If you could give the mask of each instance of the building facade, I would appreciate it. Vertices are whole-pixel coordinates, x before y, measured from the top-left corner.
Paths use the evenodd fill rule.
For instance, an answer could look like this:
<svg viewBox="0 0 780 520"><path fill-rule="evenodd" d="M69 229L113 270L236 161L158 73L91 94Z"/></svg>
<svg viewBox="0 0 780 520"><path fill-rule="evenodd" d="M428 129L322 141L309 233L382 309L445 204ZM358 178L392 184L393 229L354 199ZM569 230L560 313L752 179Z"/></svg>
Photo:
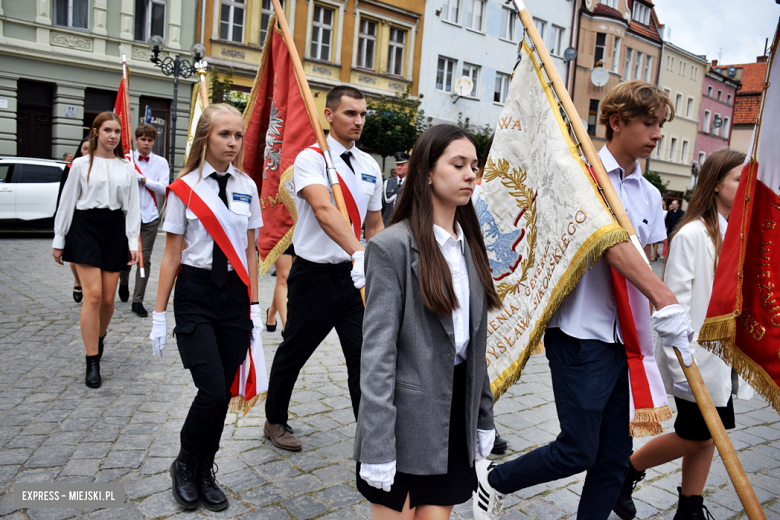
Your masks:
<svg viewBox="0 0 780 520"><path fill-rule="evenodd" d="M495 128L508 92L510 78L517 56L517 47L523 33L522 25L512 9L501 0L446 0L442 2L426 2L425 14L426 26L423 40L420 79L421 109L436 122L456 123L459 119L480 127L486 125ZM575 0L529 0L525 2L563 80L567 81L568 67L563 58L563 51L571 45L571 27ZM472 91L460 97L456 91L456 80L465 76L472 80Z"/></svg>
<svg viewBox="0 0 780 520"><path fill-rule="evenodd" d="M577 0L579 4L579 18L576 39L577 58L570 93L575 106L597 149L605 143L606 128L598 123L601 103L608 92L620 82L640 79L656 85L658 81L663 25L659 23L651 0ZM597 87L592 80L593 70L603 68L609 75L606 84Z"/></svg>
<svg viewBox="0 0 780 520"><path fill-rule="evenodd" d="M117 91L122 75L120 45L126 50L131 77L129 93L133 122L137 123L149 107L152 112L152 122L162 134L155 146L155 152L168 156L172 109L178 114L176 146L177 163L181 165L187 134L190 99L187 80L181 79L178 107L172 107L173 81L150 62L151 52L146 42L152 34L161 36L167 41L160 57L179 55L191 61L189 50L194 42L197 0L57 0L0 0L0 155L61 159L66 152L74 153L98 113L113 109Z"/></svg>
<svg viewBox="0 0 780 520"><path fill-rule="evenodd" d="M734 104L739 82L727 76L724 71L719 73L711 66L704 77L701 106L699 116L699 128L695 148L695 160L700 166L712 152L728 146L732 128Z"/></svg>
<svg viewBox="0 0 780 520"><path fill-rule="evenodd" d="M736 100L733 111L733 122L730 143L730 148L748 154L759 112L764 83L766 79L768 56L758 56L756 63L732 65L719 65L713 61L713 66L718 68L728 76L730 68L734 68L732 78L741 84L736 94Z"/></svg>
<svg viewBox="0 0 780 520"><path fill-rule="evenodd" d="M650 159L648 169L660 173L662 181L668 181L666 198L680 200L686 189L692 186L692 164L698 160L694 151L698 134L700 109L704 79L708 64L706 57L695 55L668 42L663 45L659 86L670 98L674 106L675 116L673 120L666 122L662 130L662 137Z"/></svg>

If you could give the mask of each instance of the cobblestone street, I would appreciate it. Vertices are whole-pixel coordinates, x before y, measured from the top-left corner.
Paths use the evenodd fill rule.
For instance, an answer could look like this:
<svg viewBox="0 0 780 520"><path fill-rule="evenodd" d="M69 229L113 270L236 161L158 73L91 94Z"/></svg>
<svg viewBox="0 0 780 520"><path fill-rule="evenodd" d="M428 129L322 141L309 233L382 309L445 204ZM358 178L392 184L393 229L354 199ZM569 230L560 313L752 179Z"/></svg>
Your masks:
<svg viewBox="0 0 780 520"><path fill-rule="evenodd" d="M291 407L291 424L303 444L303 452L291 453L275 448L263 436L264 406L255 406L247 416L228 414L219 454L217 480L229 495L231 506L219 514L200 508L195 512L183 512L172 498L168 469L179 448L179 431L196 390L189 374L182 366L174 339L169 337L163 359L153 358L149 336L164 236L159 234L145 304L151 316L142 320L130 311L130 304L117 301L101 365L103 384L98 390L84 386L85 354L79 331L79 307L71 297L73 281L70 270L53 262L50 237L0 238L0 484L0 515L5 518L62 519L76 517L96 520L146 518L338 519L367 519L370 507L356 489L352 453L355 424L346 385L346 369L335 332L331 334L307 364L297 384ZM559 431L548 365L544 354L532 356L520 382L496 403L497 431L509 442L508 460L554 439ZM758 396L751 401L735 401L738 428L729 434L768 518L780 520L780 416ZM128 502L123 509L83 510L43 509L17 510L13 505L12 489L15 482L123 482ZM504 519L574 519L584 478L584 474L527 489L507 498ZM651 470L635 493L639 519L671 519L675 512L681 465L679 460ZM744 513L720 459L716 455L705 491L705 503L716 520L737 518ZM280 325L275 333L263 333L267 369L281 340ZM264 310L270 302L275 278L266 275L260 282L260 303ZM454 518L471 518L471 501L455 508ZM174 325L171 305L167 319L170 330ZM671 431L673 420L665 422L665 431ZM635 450L644 440L635 440Z"/></svg>

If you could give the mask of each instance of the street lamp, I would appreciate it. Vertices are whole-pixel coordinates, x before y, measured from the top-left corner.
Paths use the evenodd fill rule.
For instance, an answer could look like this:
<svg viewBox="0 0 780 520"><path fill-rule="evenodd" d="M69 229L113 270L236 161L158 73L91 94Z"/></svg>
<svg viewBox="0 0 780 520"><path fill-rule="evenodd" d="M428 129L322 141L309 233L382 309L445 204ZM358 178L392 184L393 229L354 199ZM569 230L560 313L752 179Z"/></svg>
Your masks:
<svg viewBox="0 0 780 520"><path fill-rule="evenodd" d="M159 57L160 50L164 48L165 42L163 38L158 35L153 35L147 42L153 53L150 61L160 68L165 75L174 77L173 108L171 112L170 157L170 176L172 181L175 156L175 149L177 110L178 84L179 77L188 78L194 74L202 59L205 52L205 47L199 43L195 43L190 50L194 58L195 67L186 60L181 60L178 54L174 58L168 57L161 59Z"/></svg>

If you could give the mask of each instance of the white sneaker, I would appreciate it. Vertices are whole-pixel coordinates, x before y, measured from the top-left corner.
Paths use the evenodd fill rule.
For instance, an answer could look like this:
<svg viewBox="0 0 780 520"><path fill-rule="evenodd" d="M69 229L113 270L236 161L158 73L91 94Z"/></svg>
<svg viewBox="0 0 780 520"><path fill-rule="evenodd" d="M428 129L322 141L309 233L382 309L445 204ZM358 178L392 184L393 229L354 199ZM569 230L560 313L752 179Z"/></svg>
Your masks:
<svg viewBox="0 0 780 520"><path fill-rule="evenodd" d="M495 466L490 460L485 459L475 463L475 467L478 481L477 488L473 493L473 516L475 520L497 520L503 507L503 501L506 495L500 493L489 484L488 479L489 474Z"/></svg>

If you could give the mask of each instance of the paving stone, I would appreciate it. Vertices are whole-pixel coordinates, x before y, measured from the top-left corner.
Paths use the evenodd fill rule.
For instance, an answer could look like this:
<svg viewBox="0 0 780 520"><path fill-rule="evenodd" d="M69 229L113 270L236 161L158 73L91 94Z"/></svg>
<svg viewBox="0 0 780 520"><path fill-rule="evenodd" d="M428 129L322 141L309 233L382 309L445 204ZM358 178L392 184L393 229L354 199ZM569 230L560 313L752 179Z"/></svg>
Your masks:
<svg viewBox="0 0 780 520"><path fill-rule="evenodd" d="M342 484L326 489L314 494L315 497L332 508L342 508L364 500L364 498L358 491L351 487Z"/></svg>
<svg viewBox="0 0 780 520"><path fill-rule="evenodd" d="M141 450L134 451L111 451L108 456L103 466L104 469L119 468L138 468L143 462L147 453Z"/></svg>
<svg viewBox="0 0 780 520"><path fill-rule="evenodd" d="M101 461L98 459L72 459L67 463L62 472L62 475L93 476L99 471Z"/></svg>
<svg viewBox="0 0 780 520"><path fill-rule="evenodd" d="M268 480L275 480L288 479L301 473L293 467L289 462L283 461L279 462L274 462L262 465L255 468L258 473Z"/></svg>
<svg viewBox="0 0 780 520"><path fill-rule="evenodd" d="M43 467L62 466L76 449L76 446L69 446L43 446L37 449L24 465L27 467Z"/></svg>
<svg viewBox="0 0 780 520"><path fill-rule="evenodd" d="M273 506L248 513L240 517L243 520L290 520L290 515L281 509Z"/></svg>
<svg viewBox="0 0 780 520"><path fill-rule="evenodd" d="M143 519L143 515L137 510L135 504L129 503L122 508L105 509L90 513L89 516L90 520L139 520Z"/></svg>
<svg viewBox="0 0 780 520"><path fill-rule="evenodd" d="M33 449L21 448L23 449L6 449L0 450L0 465L9 464L20 464L25 462L33 452Z"/></svg>
<svg viewBox="0 0 780 520"><path fill-rule="evenodd" d="M133 480L125 484L125 494L129 500L133 500L171 489L171 483L169 479L161 475L157 475L152 477Z"/></svg>
<svg viewBox="0 0 780 520"><path fill-rule="evenodd" d="M282 504L296 519L303 520L316 517L325 513L329 510L323 503L307 495L303 495L291 499L285 500Z"/></svg>
<svg viewBox="0 0 780 520"><path fill-rule="evenodd" d="M552 493L544 497L544 500L557 508L562 510L570 514L576 514L580 497L567 489L562 489Z"/></svg>
<svg viewBox="0 0 780 520"><path fill-rule="evenodd" d="M251 469L247 468L225 475L218 475L217 482L221 485L230 489L235 492L240 493L249 489L263 485L266 481Z"/></svg>
<svg viewBox="0 0 780 520"><path fill-rule="evenodd" d="M136 507L143 516L147 518L152 518L171 515L183 510L175 501L171 492L162 492L143 499Z"/></svg>
<svg viewBox="0 0 780 520"><path fill-rule="evenodd" d="M241 494L241 498L243 501L251 503L258 507L263 507L270 504L278 503L289 497L289 493L281 487L276 486L272 484L266 484L266 485L250 490Z"/></svg>
<svg viewBox="0 0 780 520"><path fill-rule="evenodd" d="M556 520L566 515L566 513L537 498L530 501L524 509L525 513L538 520L547 519Z"/></svg>
<svg viewBox="0 0 780 520"><path fill-rule="evenodd" d="M651 485L646 485L634 492L633 496L642 501L660 510L664 510L669 508L678 502L678 496L667 491Z"/></svg>

